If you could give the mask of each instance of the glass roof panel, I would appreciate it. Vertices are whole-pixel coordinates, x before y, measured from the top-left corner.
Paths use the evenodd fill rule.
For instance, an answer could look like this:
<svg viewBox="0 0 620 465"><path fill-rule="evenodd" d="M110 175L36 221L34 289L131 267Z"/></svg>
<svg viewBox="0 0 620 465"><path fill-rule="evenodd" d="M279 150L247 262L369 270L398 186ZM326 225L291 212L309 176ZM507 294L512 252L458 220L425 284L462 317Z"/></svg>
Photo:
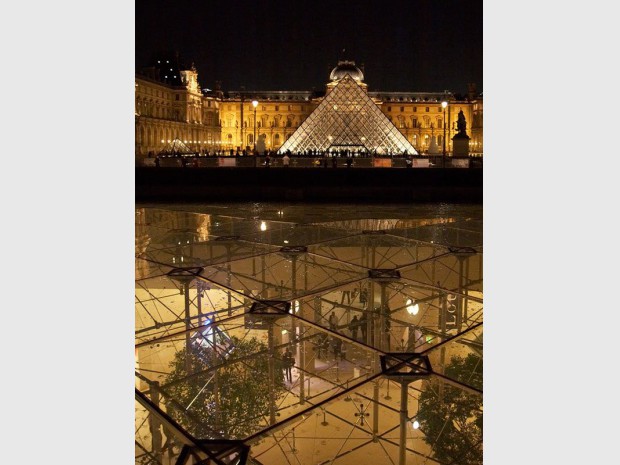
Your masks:
<svg viewBox="0 0 620 465"><path fill-rule="evenodd" d="M465 237L481 237L480 211L472 206L407 207L398 209L364 206L347 209L347 219L335 218L333 205L232 204L225 206L196 206L197 213L160 208L136 209L136 463L174 463L181 455L182 447L190 447L198 460L208 457L207 450L217 449L222 463L236 463L249 448L247 463L319 463L324 464L399 463L402 453L407 463L482 464L482 402L483 328L482 254L474 239L458 243L431 243L432 231ZM381 358L399 361L398 357L427 357L428 365L406 362L395 373L382 365ZM182 234L191 241L178 245ZM284 244L285 237L301 244ZM388 275L368 272L387 269ZM283 248L302 244L308 248ZM449 222L440 218L449 213Z"/></svg>

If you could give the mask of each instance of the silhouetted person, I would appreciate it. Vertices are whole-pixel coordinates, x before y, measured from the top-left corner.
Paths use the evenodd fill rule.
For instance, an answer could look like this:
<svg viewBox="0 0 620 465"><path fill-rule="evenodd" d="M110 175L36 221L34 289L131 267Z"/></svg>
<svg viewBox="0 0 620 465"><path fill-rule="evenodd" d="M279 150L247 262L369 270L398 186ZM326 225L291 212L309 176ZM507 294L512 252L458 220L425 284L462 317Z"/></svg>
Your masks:
<svg viewBox="0 0 620 465"><path fill-rule="evenodd" d="M357 315L355 315L349 324L349 328L351 332L352 338L357 341L357 337L359 326L359 321L357 317Z"/></svg>
<svg viewBox="0 0 620 465"><path fill-rule="evenodd" d="M337 328L337 319L334 312L332 312L329 318L329 325L330 329L335 331Z"/></svg>
<svg viewBox="0 0 620 465"><path fill-rule="evenodd" d="M363 341L364 343L368 343L367 338L367 329L368 331L367 322L367 317L366 312L363 312L362 315L359 320L359 326L361 330L362 334Z"/></svg>
<svg viewBox="0 0 620 465"><path fill-rule="evenodd" d="M292 382L292 368L294 365L294 359L290 349L289 350L288 347L283 356L284 368L287 381Z"/></svg>

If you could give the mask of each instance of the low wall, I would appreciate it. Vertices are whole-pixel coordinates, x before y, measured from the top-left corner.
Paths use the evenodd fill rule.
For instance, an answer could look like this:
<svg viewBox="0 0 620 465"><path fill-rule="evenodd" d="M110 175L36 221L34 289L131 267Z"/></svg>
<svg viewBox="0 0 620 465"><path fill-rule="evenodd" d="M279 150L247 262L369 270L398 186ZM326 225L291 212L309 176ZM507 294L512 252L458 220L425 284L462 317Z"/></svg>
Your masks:
<svg viewBox="0 0 620 465"><path fill-rule="evenodd" d="M483 170L450 168L442 169L314 168L230 168L226 167L210 168L152 168L138 167L135 173L136 202L258 201L351 202L385 202L396 203L427 202L482 203Z"/></svg>

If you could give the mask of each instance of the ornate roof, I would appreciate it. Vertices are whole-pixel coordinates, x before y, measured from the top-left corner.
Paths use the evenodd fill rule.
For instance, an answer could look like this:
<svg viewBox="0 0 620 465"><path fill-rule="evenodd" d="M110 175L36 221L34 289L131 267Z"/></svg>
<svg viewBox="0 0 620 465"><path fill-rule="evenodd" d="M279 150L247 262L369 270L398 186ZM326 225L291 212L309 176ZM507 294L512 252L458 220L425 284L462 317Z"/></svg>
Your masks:
<svg viewBox="0 0 620 465"><path fill-rule="evenodd" d="M331 71L330 76L330 81L336 81L342 79L344 76L349 75L356 81L361 82L364 78L362 71L356 66L354 61L348 61L339 61L337 66Z"/></svg>

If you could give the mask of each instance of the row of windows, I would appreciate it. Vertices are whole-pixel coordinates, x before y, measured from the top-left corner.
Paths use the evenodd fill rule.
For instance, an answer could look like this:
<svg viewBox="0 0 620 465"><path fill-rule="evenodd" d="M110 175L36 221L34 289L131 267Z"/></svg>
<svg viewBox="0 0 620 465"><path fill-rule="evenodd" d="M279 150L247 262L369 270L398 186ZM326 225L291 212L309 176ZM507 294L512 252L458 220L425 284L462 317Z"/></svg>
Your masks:
<svg viewBox="0 0 620 465"><path fill-rule="evenodd" d="M284 106L277 105L271 106L261 105L261 111L280 111L280 106L284 111ZM228 105L228 111L234 111L238 106L236 105ZM295 111L295 105L288 105L287 107L288 111ZM297 107L301 112L306 111L306 107L302 105ZM254 111L254 107L250 104L247 108L247 111L252 112Z"/></svg>
<svg viewBox="0 0 620 465"><path fill-rule="evenodd" d="M392 111L392 107L388 105L387 109L388 113ZM400 107L400 112L404 112L405 111L405 107L403 106ZM418 107L413 107L413 112L417 112L418 111ZM444 109L441 107L437 107L437 111L440 112ZM428 112L430 112L430 107L425 107L425 111Z"/></svg>

